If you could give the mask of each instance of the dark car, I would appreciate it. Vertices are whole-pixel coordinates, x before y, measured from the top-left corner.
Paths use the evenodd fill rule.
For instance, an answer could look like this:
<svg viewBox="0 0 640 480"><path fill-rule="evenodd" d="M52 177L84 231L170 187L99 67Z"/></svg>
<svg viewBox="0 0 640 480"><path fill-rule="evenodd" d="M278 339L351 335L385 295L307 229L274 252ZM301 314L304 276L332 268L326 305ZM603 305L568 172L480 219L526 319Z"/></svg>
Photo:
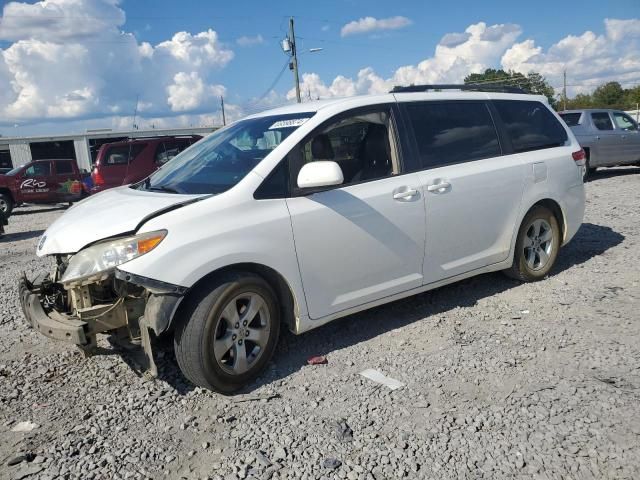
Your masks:
<svg viewBox="0 0 640 480"><path fill-rule="evenodd" d="M202 138L201 136L193 135L191 136L146 138L123 141L105 144L101 146L91 176L92 182L91 193L96 193L106 189L138 182L148 176L185 149Z"/></svg>
<svg viewBox="0 0 640 480"><path fill-rule="evenodd" d="M69 159L53 159L51 160L38 160L13 169L4 175L0 175L0 209L4 212L5 216L9 217L14 206L24 203L49 204L62 203L70 203L81 199L85 193L82 182L83 174L79 169L75 160Z"/></svg>

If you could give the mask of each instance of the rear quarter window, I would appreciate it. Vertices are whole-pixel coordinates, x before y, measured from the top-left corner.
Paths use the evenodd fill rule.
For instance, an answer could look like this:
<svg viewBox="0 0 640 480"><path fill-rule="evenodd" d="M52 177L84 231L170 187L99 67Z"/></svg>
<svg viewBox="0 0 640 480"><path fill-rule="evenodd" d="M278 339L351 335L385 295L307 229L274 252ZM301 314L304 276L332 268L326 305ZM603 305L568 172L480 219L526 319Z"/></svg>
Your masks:
<svg viewBox="0 0 640 480"><path fill-rule="evenodd" d="M113 146L108 149L101 164L105 166L125 165L134 160L143 151L147 144L133 144L131 145Z"/></svg>
<svg viewBox="0 0 640 480"><path fill-rule="evenodd" d="M61 175L71 174L74 173L73 164L69 161L57 161L56 160L55 165L56 174Z"/></svg>
<svg viewBox="0 0 640 480"><path fill-rule="evenodd" d="M504 100L494 100L493 103L511 140L513 148L516 153L555 147L564 145L568 138L566 131L559 121L542 102L534 101Z"/></svg>
<svg viewBox="0 0 640 480"><path fill-rule="evenodd" d="M569 127L579 125L581 117L582 114L578 112L579 113L561 113L559 114L560 116L563 120Z"/></svg>

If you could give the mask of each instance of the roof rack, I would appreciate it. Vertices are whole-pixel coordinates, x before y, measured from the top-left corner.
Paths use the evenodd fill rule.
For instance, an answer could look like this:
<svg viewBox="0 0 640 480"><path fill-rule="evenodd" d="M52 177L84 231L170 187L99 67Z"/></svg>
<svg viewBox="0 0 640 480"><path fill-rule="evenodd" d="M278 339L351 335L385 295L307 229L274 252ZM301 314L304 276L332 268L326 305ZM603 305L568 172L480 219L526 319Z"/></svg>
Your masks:
<svg viewBox="0 0 640 480"><path fill-rule="evenodd" d="M422 92L430 90L454 90L475 91L494 92L526 94L526 92L522 88L504 85L470 84L432 84L430 85L420 85L398 86L393 87L390 93L399 93Z"/></svg>

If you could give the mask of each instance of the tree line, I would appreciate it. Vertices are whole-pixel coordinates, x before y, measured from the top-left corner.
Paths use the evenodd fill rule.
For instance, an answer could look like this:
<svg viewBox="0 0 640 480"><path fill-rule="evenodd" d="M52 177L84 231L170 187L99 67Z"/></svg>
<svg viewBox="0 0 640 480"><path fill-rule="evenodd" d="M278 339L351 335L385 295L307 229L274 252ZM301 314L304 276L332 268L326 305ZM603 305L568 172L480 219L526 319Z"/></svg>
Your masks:
<svg viewBox="0 0 640 480"><path fill-rule="evenodd" d="M625 89L619 82L606 82L595 88L593 92L588 94L580 93L571 98L564 99L562 95L556 95L555 90L541 74L532 71L526 75L519 72L496 69L487 69L482 73L473 73L464 78L464 83L489 86L509 86L521 88L527 92L546 96L551 106L557 110L587 108L607 108L625 110L636 110L640 101L640 85Z"/></svg>

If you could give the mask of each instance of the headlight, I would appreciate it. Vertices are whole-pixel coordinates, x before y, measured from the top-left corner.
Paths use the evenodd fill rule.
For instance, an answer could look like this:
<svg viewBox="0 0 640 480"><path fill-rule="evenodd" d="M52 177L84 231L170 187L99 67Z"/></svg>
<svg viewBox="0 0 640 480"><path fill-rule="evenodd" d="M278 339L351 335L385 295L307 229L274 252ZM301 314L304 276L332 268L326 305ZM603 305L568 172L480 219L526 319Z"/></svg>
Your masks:
<svg viewBox="0 0 640 480"><path fill-rule="evenodd" d="M161 230L103 242L85 249L72 256L61 280L63 284L85 279L101 274L153 250L164 238L167 234L167 230Z"/></svg>

